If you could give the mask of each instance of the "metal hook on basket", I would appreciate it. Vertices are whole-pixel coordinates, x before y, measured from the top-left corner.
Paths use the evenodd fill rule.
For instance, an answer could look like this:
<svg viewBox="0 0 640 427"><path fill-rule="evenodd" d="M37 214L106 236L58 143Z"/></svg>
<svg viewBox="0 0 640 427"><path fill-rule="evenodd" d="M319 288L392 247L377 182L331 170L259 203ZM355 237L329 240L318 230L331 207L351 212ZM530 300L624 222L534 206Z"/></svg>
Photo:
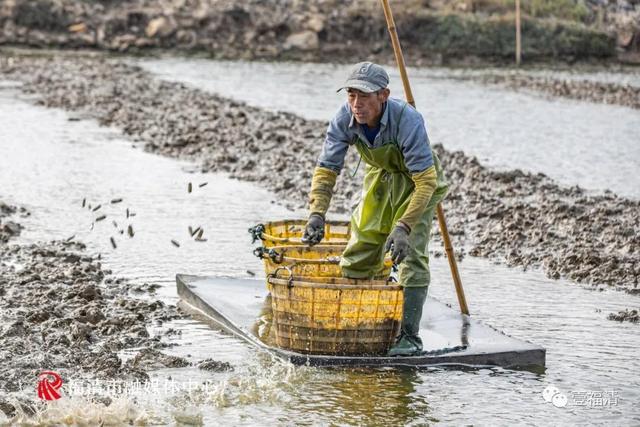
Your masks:
<svg viewBox="0 0 640 427"><path fill-rule="evenodd" d="M399 282L396 276L398 272L399 268L397 264L393 263L392 265L391 272L387 278L386 280L386 284L395 283Z"/></svg>
<svg viewBox="0 0 640 427"><path fill-rule="evenodd" d="M248 232L251 234L252 238L252 244L259 240L264 240L263 235L264 231L265 233L265 228L264 224L259 224L255 226L248 229Z"/></svg>
<svg viewBox="0 0 640 427"><path fill-rule="evenodd" d="M261 259L265 257L266 248L262 247L257 247L253 250L253 254L257 257Z"/></svg>
<svg viewBox="0 0 640 427"><path fill-rule="evenodd" d="M275 249L271 249L268 251L268 255L274 263L279 264L283 263L284 257L284 252L280 253L278 253Z"/></svg>
<svg viewBox="0 0 640 427"><path fill-rule="evenodd" d="M293 285L293 273L291 269L287 266L280 266L275 269L273 273L269 274L268 277L273 278L277 278L277 275L280 270L284 270L288 271L289 275L288 280L288 287L292 287Z"/></svg>

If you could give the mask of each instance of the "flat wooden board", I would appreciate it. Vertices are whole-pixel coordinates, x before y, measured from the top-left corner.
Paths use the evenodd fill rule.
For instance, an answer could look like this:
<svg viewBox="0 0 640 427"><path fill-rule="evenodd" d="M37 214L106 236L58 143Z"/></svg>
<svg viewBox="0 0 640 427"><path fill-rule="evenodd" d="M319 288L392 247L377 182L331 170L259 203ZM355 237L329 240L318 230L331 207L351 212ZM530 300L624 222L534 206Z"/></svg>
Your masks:
<svg viewBox="0 0 640 427"><path fill-rule="evenodd" d="M424 345L425 354L408 357L397 357L310 355L280 349L260 338L268 325L264 324L265 312L271 308L265 303L268 293L264 280L209 277L178 274L176 278L178 293L188 310L205 316L220 328L241 338L251 344L297 364L306 364L312 366L412 366L416 367L440 365L465 366L499 366L507 368L536 369L545 365L545 349L536 345L509 336L487 325L461 313L432 298L427 299L421 324L421 335Z"/></svg>

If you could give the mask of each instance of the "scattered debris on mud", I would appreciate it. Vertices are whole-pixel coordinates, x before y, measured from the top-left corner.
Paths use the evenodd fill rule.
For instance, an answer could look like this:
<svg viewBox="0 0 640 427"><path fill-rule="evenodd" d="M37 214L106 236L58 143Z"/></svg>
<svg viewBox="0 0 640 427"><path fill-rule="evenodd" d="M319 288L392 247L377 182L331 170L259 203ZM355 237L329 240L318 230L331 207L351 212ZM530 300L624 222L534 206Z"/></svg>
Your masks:
<svg viewBox="0 0 640 427"><path fill-rule="evenodd" d="M19 235L23 227L19 223L9 220L3 221L3 218L16 214L18 214L22 217L29 216L29 212L23 208L18 208L8 205L1 201L0 202L0 244L6 242L11 238Z"/></svg>
<svg viewBox="0 0 640 427"><path fill-rule="evenodd" d="M182 357L166 355L157 350L150 348L146 348L141 351L132 359L127 362L128 365L135 369L143 369L148 370L164 368L173 368L186 367L191 365L191 363Z"/></svg>
<svg viewBox="0 0 640 427"><path fill-rule="evenodd" d="M629 310L631 309L625 309L624 311L620 311L616 314L617 313L610 313L607 319L621 322L640 323L640 312L635 309Z"/></svg>
<svg viewBox="0 0 640 427"><path fill-rule="evenodd" d="M205 359L198 364L199 369L208 371L217 372L233 371L234 369L230 363L217 361L213 359Z"/></svg>
<svg viewBox="0 0 640 427"><path fill-rule="evenodd" d="M306 207L311 176L326 130L326 122L307 120L289 113L267 111L179 84L159 80L137 67L105 58L8 56L0 59L0 69L7 78L22 81L24 91L39 95L41 105L62 108L96 118L103 124L119 127L126 134L143 144L146 150L173 157L185 158L200 162L203 171L229 172L232 177L258 183L273 191L290 207ZM502 259L507 265L528 268L542 266L548 277L559 278L564 277L581 283L604 284L632 289L637 288L640 275L640 202L620 197L610 192L592 194L578 187L561 187L543 174L526 173L519 170L500 172L490 170L462 152L448 152L441 146L435 145L452 188L444 204L450 231L458 246L464 244L469 255ZM347 213L360 193L361 176L350 178L357 165L356 151L351 149L332 204L332 212Z"/></svg>

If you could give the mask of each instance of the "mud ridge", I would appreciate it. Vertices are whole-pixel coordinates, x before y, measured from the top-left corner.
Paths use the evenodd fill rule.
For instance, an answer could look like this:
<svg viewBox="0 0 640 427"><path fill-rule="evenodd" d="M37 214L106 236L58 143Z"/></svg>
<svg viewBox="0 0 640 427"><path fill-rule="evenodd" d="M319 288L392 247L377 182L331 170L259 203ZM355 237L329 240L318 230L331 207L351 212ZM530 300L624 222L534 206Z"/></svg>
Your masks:
<svg viewBox="0 0 640 427"><path fill-rule="evenodd" d="M507 74L487 74L476 79L483 83L499 85L514 90L526 90L541 93L553 97L590 101L590 102L625 106L636 109L640 109L640 87L611 83L582 80L561 79L550 77L542 77L528 76L524 74L511 73Z"/></svg>

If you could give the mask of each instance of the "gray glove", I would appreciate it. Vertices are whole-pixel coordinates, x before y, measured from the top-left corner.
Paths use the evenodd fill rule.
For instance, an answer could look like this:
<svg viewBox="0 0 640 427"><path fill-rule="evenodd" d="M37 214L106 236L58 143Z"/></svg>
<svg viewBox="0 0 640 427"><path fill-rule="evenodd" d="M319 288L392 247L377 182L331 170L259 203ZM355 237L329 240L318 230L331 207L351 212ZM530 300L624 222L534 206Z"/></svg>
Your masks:
<svg viewBox="0 0 640 427"><path fill-rule="evenodd" d="M384 251L386 253L391 250L391 257L394 263L397 264L401 263L407 255L409 250L409 232L403 225L397 225L388 237L385 244Z"/></svg>
<svg viewBox="0 0 640 427"><path fill-rule="evenodd" d="M302 243L307 244L310 246L320 243L324 236L325 220L321 215L316 213L312 213L309 217L302 239L301 238Z"/></svg>

